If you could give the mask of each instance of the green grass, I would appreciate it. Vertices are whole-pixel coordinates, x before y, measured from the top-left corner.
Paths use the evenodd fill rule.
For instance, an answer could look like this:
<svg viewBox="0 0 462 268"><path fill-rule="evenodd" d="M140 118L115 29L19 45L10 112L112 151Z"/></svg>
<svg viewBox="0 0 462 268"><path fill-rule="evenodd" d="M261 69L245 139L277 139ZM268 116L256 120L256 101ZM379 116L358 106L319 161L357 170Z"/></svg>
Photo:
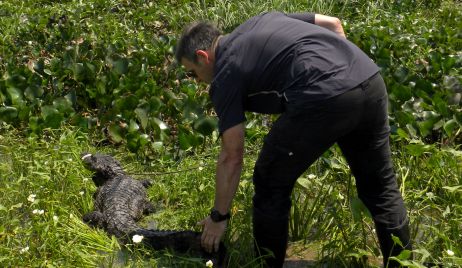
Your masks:
<svg viewBox="0 0 462 268"><path fill-rule="evenodd" d="M43 137L23 137L15 130L3 127L0 137L0 223L0 265L5 267L18 266L36 267L41 266L62 266L93 267L168 265L202 266L201 261L185 256L175 256L165 252L156 252L134 247L122 249L114 238L108 237L103 231L89 228L81 220L82 215L92 210L92 197L95 187L91 181L91 173L84 168L79 158L80 152L103 152L113 155L122 162L125 169L137 179L149 178L155 184L148 191L149 198L156 206L157 212L146 217L140 224L147 227L162 229L187 229L200 230L196 223L207 215L213 199L215 159L218 153L218 143L213 144L202 152L193 153L176 160L160 159L148 162L122 148L100 147L94 142L95 138L71 128L57 131L50 131ZM334 265L374 265L364 257L375 259L380 255L373 230L374 226L356 198L353 180L346 164L335 146L318 161L300 178L293 196L294 203L291 221L291 240L316 246L319 264ZM462 219L462 157L460 151L441 149L434 146L406 142L396 145L394 157L400 185L411 215L412 234L415 242L415 265L427 262L461 265L461 250L459 246L462 242L460 231ZM251 210L252 185L251 176L260 138L247 145L244 172L232 209L233 214L226 240L230 254L231 267L246 265L252 267L258 265L252 253ZM447 250L454 252L454 256L449 256ZM43 214L33 212L42 209Z"/></svg>

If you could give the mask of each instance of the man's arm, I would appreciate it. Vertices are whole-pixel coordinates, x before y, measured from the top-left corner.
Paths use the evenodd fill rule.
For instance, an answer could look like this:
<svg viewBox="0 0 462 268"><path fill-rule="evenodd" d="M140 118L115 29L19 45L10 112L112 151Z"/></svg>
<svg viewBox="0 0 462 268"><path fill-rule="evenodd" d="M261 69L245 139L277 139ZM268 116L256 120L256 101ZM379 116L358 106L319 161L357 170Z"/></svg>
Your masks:
<svg viewBox="0 0 462 268"><path fill-rule="evenodd" d="M222 138L221 151L218 159L216 173L216 187L214 208L219 211L222 215L227 214L230 210L233 198L234 198L239 182L242 169L244 145L244 125L241 123L224 131ZM219 244L225 232L227 224L227 220L217 223L212 221L210 216L200 222L199 224L204 226L201 239L202 245L208 252L210 252L218 250Z"/></svg>
<svg viewBox="0 0 462 268"><path fill-rule="evenodd" d="M343 28L342 24L339 18L320 14L310 13L292 13L286 15L289 16L289 17L300 20L323 27L334 32L343 37L346 37Z"/></svg>

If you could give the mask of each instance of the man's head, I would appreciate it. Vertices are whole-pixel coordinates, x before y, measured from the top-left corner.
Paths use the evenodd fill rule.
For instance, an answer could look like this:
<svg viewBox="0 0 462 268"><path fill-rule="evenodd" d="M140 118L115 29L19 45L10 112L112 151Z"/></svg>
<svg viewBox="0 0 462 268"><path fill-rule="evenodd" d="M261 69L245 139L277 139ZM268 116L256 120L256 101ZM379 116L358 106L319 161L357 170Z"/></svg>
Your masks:
<svg viewBox="0 0 462 268"><path fill-rule="evenodd" d="M182 35L178 41L176 48L176 57L177 61L184 65L187 71L192 75L207 83L211 82L213 78L213 67L215 59L214 43L221 34L221 33L213 24L206 22L198 22L192 24L185 28Z"/></svg>

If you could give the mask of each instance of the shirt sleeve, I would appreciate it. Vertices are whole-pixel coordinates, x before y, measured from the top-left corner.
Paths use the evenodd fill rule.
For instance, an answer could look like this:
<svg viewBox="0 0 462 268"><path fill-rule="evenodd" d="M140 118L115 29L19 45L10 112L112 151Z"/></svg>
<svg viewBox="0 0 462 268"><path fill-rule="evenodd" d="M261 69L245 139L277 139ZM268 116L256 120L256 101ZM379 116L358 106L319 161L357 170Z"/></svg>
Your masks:
<svg viewBox="0 0 462 268"><path fill-rule="evenodd" d="M236 79L227 71L223 71L213 80L209 94L210 96L219 120L218 125L220 136L226 130L246 120L244 109L244 96L242 85L239 81L241 79Z"/></svg>
<svg viewBox="0 0 462 268"><path fill-rule="evenodd" d="M300 20L311 24L315 24L315 13L311 13L311 12L309 13L292 13L286 14L288 17Z"/></svg>

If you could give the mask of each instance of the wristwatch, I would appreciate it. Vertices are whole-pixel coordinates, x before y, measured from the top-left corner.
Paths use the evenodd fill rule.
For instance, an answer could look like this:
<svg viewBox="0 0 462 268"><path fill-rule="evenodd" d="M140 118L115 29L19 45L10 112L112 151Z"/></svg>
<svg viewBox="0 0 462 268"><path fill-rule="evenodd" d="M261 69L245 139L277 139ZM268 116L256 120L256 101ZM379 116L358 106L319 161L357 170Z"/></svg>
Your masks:
<svg viewBox="0 0 462 268"><path fill-rule="evenodd" d="M211 218L213 222L220 222L226 220L230 218L230 213L228 212L227 214L223 215L217 210L214 208L212 208L210 214L210 218Z"/></svg>

